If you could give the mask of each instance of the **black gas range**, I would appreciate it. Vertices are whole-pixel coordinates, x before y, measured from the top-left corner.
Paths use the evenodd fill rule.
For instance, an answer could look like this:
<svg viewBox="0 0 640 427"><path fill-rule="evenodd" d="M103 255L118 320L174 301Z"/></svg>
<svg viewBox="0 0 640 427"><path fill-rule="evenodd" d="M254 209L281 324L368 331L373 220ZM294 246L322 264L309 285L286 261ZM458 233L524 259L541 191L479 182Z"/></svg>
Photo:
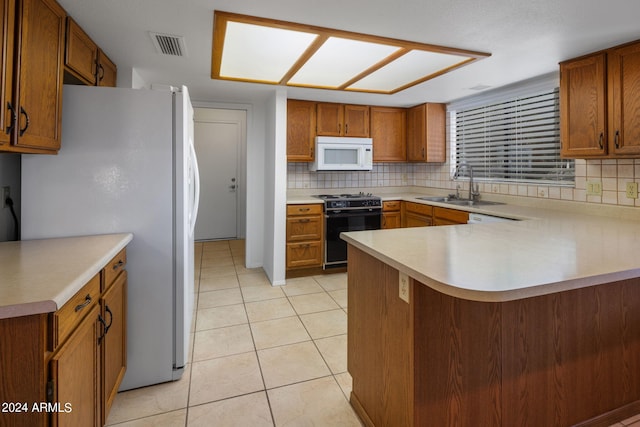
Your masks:
<svg viewBox="0 0 640 427"><path fill-rule="evenodd" d="M380 229L381 224L382 204L381 198L368 193L361 192L356 194L324 195L312 196L324 200L325 224L325 247L323 267L325 268L346 266L347 262L347 243L340 239L340 233L350 231L356 231Z"/></svg>

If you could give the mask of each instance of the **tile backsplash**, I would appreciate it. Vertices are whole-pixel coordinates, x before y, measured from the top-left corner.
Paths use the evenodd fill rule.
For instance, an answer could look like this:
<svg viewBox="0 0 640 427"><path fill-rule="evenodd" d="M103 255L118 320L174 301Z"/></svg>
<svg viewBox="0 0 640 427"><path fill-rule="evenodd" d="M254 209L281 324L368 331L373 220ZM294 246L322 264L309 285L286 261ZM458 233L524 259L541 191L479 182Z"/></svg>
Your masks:
<svg viewBox="0 0 640 427"><path fill-rule="evenodd" d="M574 201L603 204L640 207L640 199L626 198L626 183L631 182L640 183L640 159L604 159L602 160L575 160L575 186L564 186L500 183L479 183L481 193L486 194L492 193L516 196ZM468 182L452 181L450 162L442 164L385 163L375 163L372 171L344 172L309 172L307 163L288 163L288 189L320 189L394 187L413 186L455 190L459 184L463 191L468 190ZM602 196L587 195L587 181L601 182Z"/></svg>

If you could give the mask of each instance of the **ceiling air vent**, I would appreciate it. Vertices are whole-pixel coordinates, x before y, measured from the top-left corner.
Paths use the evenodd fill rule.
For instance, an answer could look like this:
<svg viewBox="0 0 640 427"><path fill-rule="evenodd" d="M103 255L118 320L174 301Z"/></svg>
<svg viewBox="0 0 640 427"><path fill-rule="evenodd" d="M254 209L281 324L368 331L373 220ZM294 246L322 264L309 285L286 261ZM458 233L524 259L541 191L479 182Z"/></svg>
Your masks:
<svg viewBox="0 0 640 427"><path fill-rule="evenodd" d="M151 37L156 48L157 52L165 55L180 56L186 56L186 48L183 36L178 36L167 34L158 33L150 32Z"/></svg>

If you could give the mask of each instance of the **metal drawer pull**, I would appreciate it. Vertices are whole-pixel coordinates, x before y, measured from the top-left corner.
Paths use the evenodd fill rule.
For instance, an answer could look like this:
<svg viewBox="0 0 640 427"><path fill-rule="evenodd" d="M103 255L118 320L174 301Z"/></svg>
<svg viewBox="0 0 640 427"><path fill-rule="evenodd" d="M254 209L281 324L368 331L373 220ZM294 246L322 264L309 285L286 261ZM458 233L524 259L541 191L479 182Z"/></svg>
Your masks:
<svg viewBox="0 0 640 427"><path fill-rule="evenodd" d="M75 308L75 312L77 312L81 310L87 306L92 302L92 298L91 298L90 294L87 294L83 303L76 306Z"/></svg>
<svg viewBox="0 0 640 427"><path fill-rule="evenodd" d="M302 223L306 223L310 222L310 219L301 219L297 222Z"/></svg>
<svg viewBox="0 0 640 427"><path fill-rule="evenodd" d="M310 210L310 208L299 208L299 212L306 212Z"/></svg>
<svg viewBox="0 0 640 427"><path fill-rule="evenodd" d="M124 265L124 262L121 260L120 260L115 264L113 266L113 270L116 270Z"/></svg>
<svg viewBox="0 0 640 427"><path fill-rule="evenodd" d="M603 149L603 140L604 134L602 133L600 133L598 144L599 144L599 148L602 149Z"/></svg>
<svg viewBox="0 0 640 427"><path fill-rule="evenodd" d="M615 144L615 148L618 149L620 148L619 141L619 130L617 130L615 134L615 140L614 138Z"/></svg>

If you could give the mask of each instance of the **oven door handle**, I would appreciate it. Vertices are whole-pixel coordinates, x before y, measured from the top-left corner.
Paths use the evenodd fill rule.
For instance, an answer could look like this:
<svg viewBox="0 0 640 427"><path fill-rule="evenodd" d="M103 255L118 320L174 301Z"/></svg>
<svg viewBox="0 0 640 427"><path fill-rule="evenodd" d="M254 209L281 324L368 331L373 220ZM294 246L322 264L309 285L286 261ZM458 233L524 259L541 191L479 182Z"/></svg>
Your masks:
<svg viewBox="0 0 640 427"><path fill-rule="evenodd" d="M373 210L375 211L357 212L351 211L347 211L343 213L331 214L332 215L325 214L325 219L337 218L360 217L367 216L365 217L374 216L380 216L382 212L381 210Z"/></svg>

